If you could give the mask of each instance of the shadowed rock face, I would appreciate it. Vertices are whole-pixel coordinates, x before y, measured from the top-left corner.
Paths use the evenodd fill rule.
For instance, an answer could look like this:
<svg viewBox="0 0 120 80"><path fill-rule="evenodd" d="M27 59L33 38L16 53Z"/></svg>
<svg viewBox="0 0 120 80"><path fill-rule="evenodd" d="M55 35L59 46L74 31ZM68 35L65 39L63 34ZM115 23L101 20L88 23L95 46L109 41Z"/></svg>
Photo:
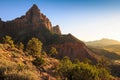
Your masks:
<svg viewBox="0 0 120 80"><path fill-rule="evenodd" d="M56 34L61 35L61 31L59 25L55 25L57 26L53 26L52 31L52 32Z"/></svg>
<svg viewBox="0 0 120 80"><path fill-rule="evenodd" d="M62 41L58 43L59 42L55 42L55 44L49 45L56 48L59 54L58 55L59 58L64 58L62 57L66 56L70 57L71 60L78 59L82 61L84 61L86 58L90 60L94 63L98 62L96 61L99 60L99 56L98 56L95 54L89 49L88 48L84 43L73 36L74 35L69 34L64 36L63 36L60 38L58 39Z"/></svg>
<svg viewBox="0 0 120 80"><path fill-rule="evenodd" d="M94 58L96 57L97 58L96 54L95 56L93 52L88 49L85 45L81 45L80 43L63 43L65 44L55 45L51 45L55 47L56 47L59 53L59 57L62 58L65 56L71 57L70 58L71 60L78 59L82 61L84 61L86 58L91 60L95 62L93 63L98 62L95 60L98 60Z"/></svg>

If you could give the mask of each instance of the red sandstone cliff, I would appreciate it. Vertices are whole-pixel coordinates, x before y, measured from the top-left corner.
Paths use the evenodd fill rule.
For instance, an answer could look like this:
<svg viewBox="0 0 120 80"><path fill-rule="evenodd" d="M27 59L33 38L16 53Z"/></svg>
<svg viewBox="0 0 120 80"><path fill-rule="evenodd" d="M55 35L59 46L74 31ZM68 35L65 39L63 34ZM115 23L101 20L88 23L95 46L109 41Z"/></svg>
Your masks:
<svg viewBox="0 0 120 80"><path fill-rule="evenodd" d="M82 61L86 60L84 59L89 59L90 60L94 63L96 63L99 59L99 57L90 50L84 43L73 36L73 35L70 34L62 36L59 40L62 40L58 42L58 41L54 43L56 44L49 45L56 48L59 54L58 53L59 58L64 58L62 57L66 56L70 57L71 60L78 59Z"/></svg>

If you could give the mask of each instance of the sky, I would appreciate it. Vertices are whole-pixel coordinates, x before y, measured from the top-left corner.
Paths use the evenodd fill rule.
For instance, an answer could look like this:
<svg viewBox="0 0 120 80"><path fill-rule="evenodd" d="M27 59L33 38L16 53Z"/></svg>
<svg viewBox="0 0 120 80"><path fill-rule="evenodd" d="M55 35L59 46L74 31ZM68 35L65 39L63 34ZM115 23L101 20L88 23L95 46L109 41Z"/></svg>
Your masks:
<svg viewBox="0 0 120 80"><path fill-rule="evenodd" d="M46 15L50 20L53 26L58 25L59 25L61 30L63 34L67 34L70 33L74 35L76 37L81 40L86 41L98 40L104 38L114 39L120 41L120 0L0 0L0 17L3 21L7 21L12 20L23 15L27 12L29 8L31 8L33 4L35 4L39 7L40 11Z"/></svg>

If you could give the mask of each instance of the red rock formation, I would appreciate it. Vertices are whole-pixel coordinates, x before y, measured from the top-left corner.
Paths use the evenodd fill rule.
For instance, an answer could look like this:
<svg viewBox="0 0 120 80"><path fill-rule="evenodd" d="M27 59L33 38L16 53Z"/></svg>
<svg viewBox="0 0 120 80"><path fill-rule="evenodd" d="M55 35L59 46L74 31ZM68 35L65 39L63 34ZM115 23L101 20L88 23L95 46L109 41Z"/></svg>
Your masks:
<svg viewBox="0 0 120 80"><path fill-rule="evenodd" d="M26 14L26 15L23 16L19 18L17 18L14 20L6 22L0 21L0 41L2 37L6 35L10 35L16 42L21 42L21 41L25 43L30 39L33 37L36 37L42 41L46 48L46 46L51 46L56 47L59 53L59 55L62 59L65 56L69 56L72 60L76 58L80 59L81 60L85 59L86 58L87 58L93 61L96 61L97 59L93 52L88 49L83 42L79 40L70 34L66 35L61 35L61 30L60 32L59 26L57 26L52 29L52 27L51 23L47 17L43 14L40 11L36 5L33 5ZM52 31L56 34L58 34L59 35L55 35L51 33Z"/></svg>
<svg viewBox="0 0 120 80"><path fill-rule="evenodd" d="M25 16L23 16L12 21L18 23L22 24L20 23L25 24L29 24L34 27L39 27L43 26L50 30L52 29L52 25L48 18L43 14L41 13L38 7L34 4L28 11Z"/></svg>
<svg viewBox="0 0 120 80"><path fill-rule="evenodd" d="M52 27L50 20L49 22L49 20L45 15L41 13L37 6L35 4L31 7L33 8L30 8L28 12L27 11L25 18L26 16L27 21L28 21L33 24L35 24L35 26L41 26L41 24L46 26L45 27L49 29L50 31Z"/></svg>
<svg viewBox="0 0 120 80"><path fill-rule="evenodd" d="M93 61L94 62L96 62L97 58L97 56L84 45L81 45L81 43L69 43L71 42L67 43L66 41L66 43L58 45L51 45L53 46L58 50L59 54L59 55L62 59L65 55L66 56L70 57L71 60L78 59L82 60L82 61L87 58Z"/></svg>
<svg viewBox="0 0 120 80"><path fill-rule="evenodd" d="M71 60L78 59L82 61L84 61L86 58L89 59L94 63L96 63L99 59L99 57L89 49L88 48L84 43L73 36L74 35L68 34L69 35L62 36L59 40L60 40L58 44L58 40L57 42L57 43L54 44L54 43L51 45L49 46L52 47L50 46L55 47L56 48L59 54L58 55L59 58L64 58L62 57L66 56L70 57Z"/></svg>
<svg viewBox="0 0 120 80"><path fill-rule="evenodd" d="M19 17L21 18L16 18L15 20L4 22L0 21L0 31L1 35L0 33L0 38L6 35L9 35L16 39L16 37L19 37L25 35L26 37L26 33L29 37L30 33L31 35L33 31L34 32L38 29L44 27L48 29L50 32L52 28L52 25L48 18L43 14L42 14L36 5L35 4L27 11L26 15ZM36 32L35 36L37 34Z"/></svg>
<svg viewBox="0 0 120 80"><path fill-rule="evenodd" d="M55 25L57 26L53 26L52 31L52 32L56 34L61 35L61 31L59 25Z"/></svg>

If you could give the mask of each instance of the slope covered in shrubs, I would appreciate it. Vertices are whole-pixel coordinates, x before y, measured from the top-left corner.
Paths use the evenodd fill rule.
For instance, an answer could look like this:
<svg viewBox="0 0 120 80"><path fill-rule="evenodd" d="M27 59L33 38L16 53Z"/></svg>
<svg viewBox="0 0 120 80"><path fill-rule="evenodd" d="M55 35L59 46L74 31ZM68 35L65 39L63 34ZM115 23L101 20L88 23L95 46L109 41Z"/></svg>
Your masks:
<svg viewBox="0 0 120 80"><path fill-rule="evenodd" d="M13 39L12 38L8 39L3 39L6 40L6 43L4 43L0 44L0 80L66 80L64 79L69 80L112 80L113 78L110 73L107 69L103 64L99 63L99 65L91 65L90 63L91 61L87 59L83 62L81 62L77 59L72 62L69 58L70 57L65 57L61 60L59 60L51 57L54 57L53 54L57 55L57 50L54 48L52 46L50 50L47 54L42 47L42 42L37 39L38 38L31 38L33 39L29 40L27 46L26 44L26 48L23 47L25 45L21 43L22 47L15 46L17 45L13 43L14 46L10 46L12 45L8 43L10 42L8 41L12 42L10 41L15 42L11 40ZM39 46L39 50L38 48ZM50 55L51 53L52 55Z"/></svg>

